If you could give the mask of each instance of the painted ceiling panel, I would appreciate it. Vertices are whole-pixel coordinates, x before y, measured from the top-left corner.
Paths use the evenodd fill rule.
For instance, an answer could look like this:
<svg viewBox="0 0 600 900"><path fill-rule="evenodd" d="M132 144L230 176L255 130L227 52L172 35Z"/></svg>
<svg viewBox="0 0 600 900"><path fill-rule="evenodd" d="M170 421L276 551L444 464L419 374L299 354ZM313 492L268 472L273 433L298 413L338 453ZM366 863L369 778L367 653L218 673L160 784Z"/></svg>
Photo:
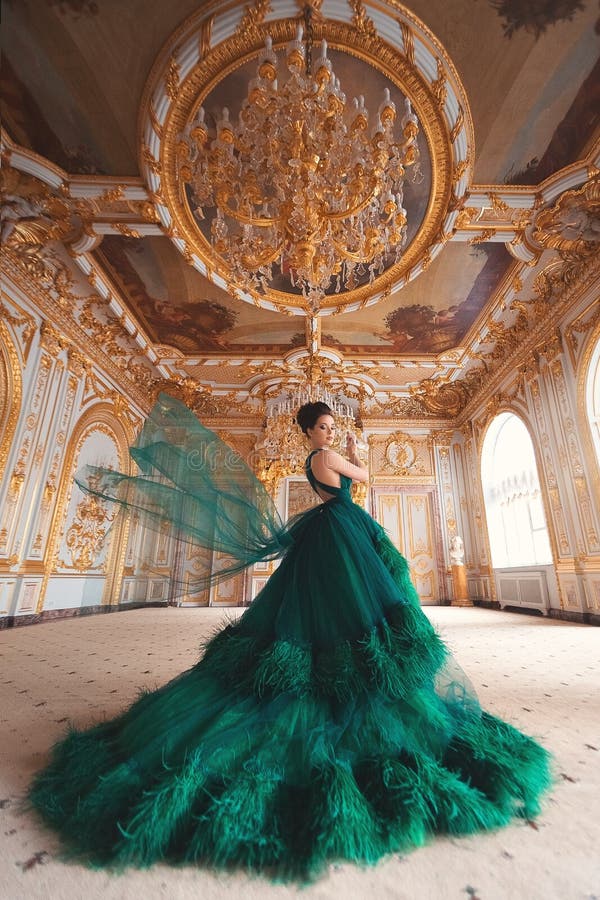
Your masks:
<svg viewBox="0 0 600 900"><path fill-rule="evenodd" d="M284 317L235 299L209 281L185 262L169 240L161 237L149 237L139 240L124 237L106 236L96 254L99 260L105 264L126 298L131 311L136 315L154 341L185 353L216 352L234 348L242 352L262 352L269 349L289 349L294 332L301 331L304 339L303 319Z"/></svg>

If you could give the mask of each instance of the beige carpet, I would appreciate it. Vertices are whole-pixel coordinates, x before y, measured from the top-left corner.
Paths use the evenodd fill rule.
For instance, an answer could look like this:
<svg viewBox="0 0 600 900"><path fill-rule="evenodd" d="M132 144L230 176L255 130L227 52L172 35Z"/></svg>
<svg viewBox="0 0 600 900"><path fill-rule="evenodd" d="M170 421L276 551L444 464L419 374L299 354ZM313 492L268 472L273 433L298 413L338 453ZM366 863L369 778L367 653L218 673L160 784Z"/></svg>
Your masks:
<svg viewBox="0 0 600 900"><path fill-rule="evenodd" d="M58 621L0 631L0 842L0 897L4 900L96 900L180 900L299 898L310 900L385 900L600 900L600 631L592 627L494 611L432 607L427 612L472 680L483 706L540 739L555 755L557 784L536 823L517 823L501 832L464 839L439 839L407 856L394 856L365 871L348 864L332 866L326 876L314 886L301 890L239 875L223 876L192 868L173 869L163 865L118 876L59 861L55 838L29 813L18 807L33 772L44 764L48 748L71 720L79 726L113 715L136 697L139 687L156 687L195 662L199 643L224 617L223 610L153 609Z"/></svg>

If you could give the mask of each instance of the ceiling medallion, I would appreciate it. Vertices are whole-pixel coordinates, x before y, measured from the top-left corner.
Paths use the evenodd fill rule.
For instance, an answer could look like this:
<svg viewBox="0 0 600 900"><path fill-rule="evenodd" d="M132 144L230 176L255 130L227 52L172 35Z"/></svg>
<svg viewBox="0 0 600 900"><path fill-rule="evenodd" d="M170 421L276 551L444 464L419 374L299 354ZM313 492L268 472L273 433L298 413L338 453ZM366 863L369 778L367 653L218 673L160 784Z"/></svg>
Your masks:
<svg viewBox="0 0 600 900"><path fill-rule="evenodd" d="M348 104L339 80L335 75L324 38L313 67L313 32L311 7L305 7L305 27L298 25L295 38L286 48L285 59L288 75L281 84L281 71L270 34L259 57L256 75L251 81L236 124L230 120L228 107L223 108L211 135L203 106L182 132L177 149L179 178L190 188L189 197L194 215L201 221L213 207L217 213L210 216L210 241L214 250L228 266L234 283L266 296L274 279L287 272L292 290L298 288L312 313L317 313L327 290L335 280L335 293L353 289L364 275L371 284L385 270L387 260L398 261L407 235L407 220L403 200L405 168L412 165L418 178L418 121L405 98L400 137L395 134L396 108L387 87L371 128L363 94Z"/></svg>
<svg viewBox="0 0 600 900"><path fill-rule="evenodd" d="M443 48L420 21L396 2L369 7L373 28L360 31L342 7L322 8L310 23L310 51L315 41L314 88L305 74L307 49L296 33L303 16L277 19L276 4L250 28L243 27L243 11L215 0L208 11L195 14L172 36L155 64L144 93L141 110L140 165L161 224L185 258L210 280L240 299L268 309L299 315L354 311L373 304L416 277L441 250L468 188L474 156L472 124L464 88ZM285 91L298 94L311 111L303 116L280 116L278 126L264 115ZM338 170L348 173L336 184L331 155L321 146L312 147L306 137L309 116L329 132ZM262 156L253 170L236 152L235 126L241 112L245 130ZM285 85L275 89L276 50L286 49L290 75ZM366 98L348 118L341 89L333 75L334 68L347 94ZM405 169L417 160L423 177L402 180ZM344 126L361 144L354 151L342 142ZM270 182L264 172L268 164L275 171ZM325 184L315 187L317 175L325 177ZM207 15L211 23L209 38L205 27ZM213 216L212 202L222 211ZM373 130L382 136L373 143Z"/></svg>

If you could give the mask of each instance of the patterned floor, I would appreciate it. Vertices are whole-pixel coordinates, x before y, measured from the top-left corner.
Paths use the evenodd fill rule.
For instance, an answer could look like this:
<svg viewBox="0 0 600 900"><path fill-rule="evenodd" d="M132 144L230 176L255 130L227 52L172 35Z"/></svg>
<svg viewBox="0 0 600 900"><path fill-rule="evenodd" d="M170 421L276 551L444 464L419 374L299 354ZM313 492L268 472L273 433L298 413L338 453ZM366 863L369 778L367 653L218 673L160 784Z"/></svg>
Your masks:
<svg viewBox="0 0 600 900"><path fill-rule="evenodd" d="M394 856L372 869L361 870L349 865L332 866L326 878L299 894L297 889L239 876L219 876L192 868L174 869L162 866L115 876L59 861L55 838L19 805L33 772L44 764L48 748L71 721L81 726L115 714L136 697L140 687L154 688L196 662L201 643L224 619L223 609L148 609L101 616L68 619L0 631L0 896L5 900L96 900L132 900L157 898L207 900L236 897L252 900L298 896L310 900L371 900L451 900L600 900L600 631L592 627L497 611L430 607L426 611L470 677L483 706L540 739L555 755L557 785L538 821L517 824L499 833L460 840L440 839L407 856Z"/></svg>

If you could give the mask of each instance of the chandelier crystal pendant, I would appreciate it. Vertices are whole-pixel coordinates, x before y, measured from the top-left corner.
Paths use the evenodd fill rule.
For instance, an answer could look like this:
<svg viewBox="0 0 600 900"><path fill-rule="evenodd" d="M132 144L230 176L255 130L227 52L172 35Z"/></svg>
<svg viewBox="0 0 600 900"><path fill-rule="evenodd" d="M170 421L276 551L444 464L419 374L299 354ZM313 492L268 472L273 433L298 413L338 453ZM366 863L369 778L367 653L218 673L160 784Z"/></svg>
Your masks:
<svg viewBox="0 0 600 900"><path fill-rule="evenodd" d="M371 129L362 95L348 104L328 57L325 39L311 73L312 37L309 15L306 47L301 24L286 51L287 79L279 85L277 58L269 36L260 57L256 76L250 83L236 124L230 120L228 108L224 108L211 135L202 106L180 136L177 151L178 177L191 188L191 199L197 219L205 219L205 209L217 208L209 226L212 246L225 262L233 279L244 289L266 294L275 278L287 278L315 313L326 291L352 290L362 280L373 281L387 266L397 262L406 239L406 211L403 206L404 170L418 161L418 121L407 98L400 124L402 135L398 140L393 131L397 113L387 88Z"/></svg>

